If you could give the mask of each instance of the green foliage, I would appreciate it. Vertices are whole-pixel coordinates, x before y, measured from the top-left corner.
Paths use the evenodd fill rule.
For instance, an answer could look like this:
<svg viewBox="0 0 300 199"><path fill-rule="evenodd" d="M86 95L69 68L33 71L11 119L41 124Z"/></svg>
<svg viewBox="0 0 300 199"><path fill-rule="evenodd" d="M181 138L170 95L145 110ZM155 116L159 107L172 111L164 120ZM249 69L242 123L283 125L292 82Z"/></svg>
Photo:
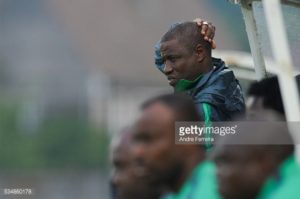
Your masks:
<svg viewBox="0 0 300 199"><path fill-rule="evenodd" d="M39 128L37 132L31 133L22 132L17 125L17 106L13 105L9 106L5 106L0 102L0 169L85 169L104 169L106 165L107 159L109 138L104 130L99 130L93 129L84 121L78 119L64 116L48 118L44 124Z"/></svg>

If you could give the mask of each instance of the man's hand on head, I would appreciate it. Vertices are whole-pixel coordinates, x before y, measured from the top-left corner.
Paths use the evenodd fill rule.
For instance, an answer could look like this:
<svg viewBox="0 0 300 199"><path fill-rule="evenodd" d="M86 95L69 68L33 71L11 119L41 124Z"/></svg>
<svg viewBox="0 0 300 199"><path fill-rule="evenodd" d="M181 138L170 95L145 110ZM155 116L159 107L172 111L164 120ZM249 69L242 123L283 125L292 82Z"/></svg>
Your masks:
<svg viewBox="0 0 300 199"><path fill-rule="evenodd" d="M201 33L204 37L204 39L211 43L212 50L216 48L216 44L214 40L215 30L216 29L215 26L212 25L212 23L205 21L199 18L195 18L197 19L192 20L197 23L197 24L201 29Z"/></svg>

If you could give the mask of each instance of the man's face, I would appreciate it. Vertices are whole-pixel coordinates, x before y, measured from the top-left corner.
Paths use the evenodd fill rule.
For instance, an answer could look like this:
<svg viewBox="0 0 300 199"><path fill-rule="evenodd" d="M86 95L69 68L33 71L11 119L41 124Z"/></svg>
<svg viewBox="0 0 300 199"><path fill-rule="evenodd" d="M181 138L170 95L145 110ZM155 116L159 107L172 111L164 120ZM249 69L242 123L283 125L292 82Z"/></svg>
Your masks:
<svg viewBox="0 0 300 199"><path fill-rule="evenodd" d="M149 198L158 198L158 191L157 187L150 187L148 183L147 184L147 179L143 179L136 175L135 166L133 162L132 154L128 146L124 146L121 148L116 148L113 152L112 157L113 167L114 167L112 175L112 184L115 189L116 198L121 199Z"/></svg>
<svg viewBox="0 0 300 199"><path fill-rule="evenodd" d="M178 150L178 146L175 145L175 132L174 121L175 123L174 113L165 106L160 103L155 103L149 107L144 110L141 117L136 124L136 128L133 139L134 141L133 148L135 160L142 170L141 175L146 178L154 184L161 183L165 185L169 185L168 183L173 181L174 183L176 177L180 171L182 163L179 159L181 156Z"/></svg>
<svg viewBox="0 0 300 199"><path fill-rule="evenodd" d="M129 199L132 194L133 190L134 179L136 179L135 175L134 177L133 167L131 162L132 158L131 157L128 149L124 149L118 148L113 151L112 158L113 167L114 167L112 175L112 183L115 188L117 198L124 199Z"/></svg>
<svg viewBox="0 0 300 199"><path fill-rule="evenodd" d="M199 76L196 71L198 66L196 53L194 52L190 52L185 45L181 44L177 39L173 39L173 40L166 41L161 43L161 51L165 64L164 72L168 79L170 85L174 87L178 82L181 79L191 80L191 81L195 79Z"/></svg>
<svg viewBox="0 0 300 199"><path fill-rule="evenodd" d="M263 172L262 165L260 160L255 158L255 154L251 155L246 152L250 146L224 146L222 150L217 151L215 154L214 159L217 165L217 174L219 185L219 190L222 196L226 199L252 199L256 197L260 190L260 189L264 182L267 174Z"/></svg>

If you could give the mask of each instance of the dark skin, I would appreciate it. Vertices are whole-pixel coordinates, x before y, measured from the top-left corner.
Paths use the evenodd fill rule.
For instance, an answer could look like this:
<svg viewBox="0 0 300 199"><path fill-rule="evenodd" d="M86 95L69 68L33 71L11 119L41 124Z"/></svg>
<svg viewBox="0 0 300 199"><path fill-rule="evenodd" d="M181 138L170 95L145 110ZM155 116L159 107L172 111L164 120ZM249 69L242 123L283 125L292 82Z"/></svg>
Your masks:
<svg viewBox="0 0 300 199"><path fill-rule="evenodd" d="M217 173L218 180L219 184L219 191L224 198L225 199L255 199L266 179L273 173L275 173L278 163L276 159L269 155L273 152L267 154L268 146L264 146L266 150L256 150L254 145L250 145L225 145L216 149L213 154L213 158L216 163L218 168Z"/></svg>
<svg viewBox="0 0 300 199"><path fill-rule="evenodd" d="M254 132L259 133L257 140L264 140L266 141L274 139L280 139L282 143L292 143L292 139L288 133L288 129L285 127L278 128L275 124L274 126L266 123L263 129L253 126L249 128L245 126L238 130L240 136L232 137L225 137L217 143L211 157L215 162L217 166L217 176L219 184L219 190L224 199L255 199L261 190L261 189L268 177L273 176L277 176L279 165L289 156L293 153L293 145L274 145L270 144L266 145L233 145L228 143L244 143L252 137ZM273 110L263 108L262 98L253 96L249 100L247 114L248 121L270 122L279 121L283 121L283 115L279 114ZM285 133L284 137L281 136Z"/></svg>
<svg viewBox="0 0 300 199"><path fill-rule="evenodd" d="M113 166L114 168L112 176L112 181L113 185L117 188L116 190L116 194L117 198L128 198L132 195L131 193L132 191L128 185L132 184L131 180L134 175L130 166L130 161L127 157L128 155L128 151L123 151L119 149L115 149L113 152L112 159Z"/></svg>
<svg viewBox="0 0 300 199"><path fill-rule="evenodd" d="M175 113L169 108L167 106L157 102L153 104L145 110L136 125L136 130L134 134L134 141L133 150L135 159L143 170L142 175L154 184L159 183L163 185L168 189L177 192L186 180L191 174L192 170L204 159L205 152L200 150L198 145L175 145L175 133L174 123L176 119Z"/></svg>
<svg viewBox="0 0 300 199"><path fill-rule="evenodd" d="M202 74L209 72L212 68L212 59L205 48L199 43L192 51L184 45L177 39L171 39L173 40L166 41L161 43L161 50L162 56L165 62L164 72L168 79L170 85L174 87L180 79L184 79L192 81L194 80Z"/></svg>
<svg viewBox="0 0 300 199"><path fill-rule="evenodd" d="M116 189L116 197L119 199L141 199L139 198L148 199L158 199L160 194L159 187L157 186L150 186L145 178L141 178L137 175L136 170L135 164L133 164L133 159L129 141L121 141L113 150L112 155L113 171L111 180L113 185Z"/></svg>
<svg viewBox="0 0 300 199"><path fill-rule="evenodd" d="M172 51L171 54L168 52L164 52L167 53L164 57L166 64L164 72L168 79L170 85L174 87L180 79L193 80L202 74L206 73L212 69L212 65L211 56L206 54L204 49L200 44L194 49L192 55L189 50L183 47L183 45L178 42L172 41L162 42L162 50L165 51ZM199 18L193 20L201 29L201 34L205 40L211 43L211 48L214 49L216 48L216 44L213 39L215 34L215 26L212 25L212 23L205 21ZM179 48L178 45L182 47L183 48Z"/></svg>

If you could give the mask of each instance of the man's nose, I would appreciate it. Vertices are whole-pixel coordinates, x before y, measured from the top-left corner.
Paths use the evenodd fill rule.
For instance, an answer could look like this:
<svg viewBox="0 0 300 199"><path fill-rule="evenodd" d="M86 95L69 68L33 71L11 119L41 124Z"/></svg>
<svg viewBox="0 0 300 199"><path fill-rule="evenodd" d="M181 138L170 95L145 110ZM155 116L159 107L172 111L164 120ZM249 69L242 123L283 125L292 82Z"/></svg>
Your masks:
<svg viewBox="0 0 300 199"><path fill-rule="evenodd" d="M165 61L164 68L164 73L166 74L170 74L173 70L172 64L168 61Z"/></svg>
<svg viewBox="0 0 300 199"><path fill-rule="evenodd" d="M137 144L133 146L132 149L132 154L134 159L139 159L145 155L144 146L143 148L142 144Z"/></svg>
<svg viewBox="0 0 300 199"><path fill-rule="evenodd" d="M133 162L134 170L137 176L143 176L143 169L145 165L145 151L142 145L143 144L137 144L132 148L132 152Z"/></svg>
<svg viewBox="0 0 300 199"><path fill-rule="evenodd" d="M145 165L146 167L145 160L145 156L146 154L144 148L142 146L138 146L134 148L133 155L133 160L134 172L137 177L144 177L145 175Z"/></svg>

